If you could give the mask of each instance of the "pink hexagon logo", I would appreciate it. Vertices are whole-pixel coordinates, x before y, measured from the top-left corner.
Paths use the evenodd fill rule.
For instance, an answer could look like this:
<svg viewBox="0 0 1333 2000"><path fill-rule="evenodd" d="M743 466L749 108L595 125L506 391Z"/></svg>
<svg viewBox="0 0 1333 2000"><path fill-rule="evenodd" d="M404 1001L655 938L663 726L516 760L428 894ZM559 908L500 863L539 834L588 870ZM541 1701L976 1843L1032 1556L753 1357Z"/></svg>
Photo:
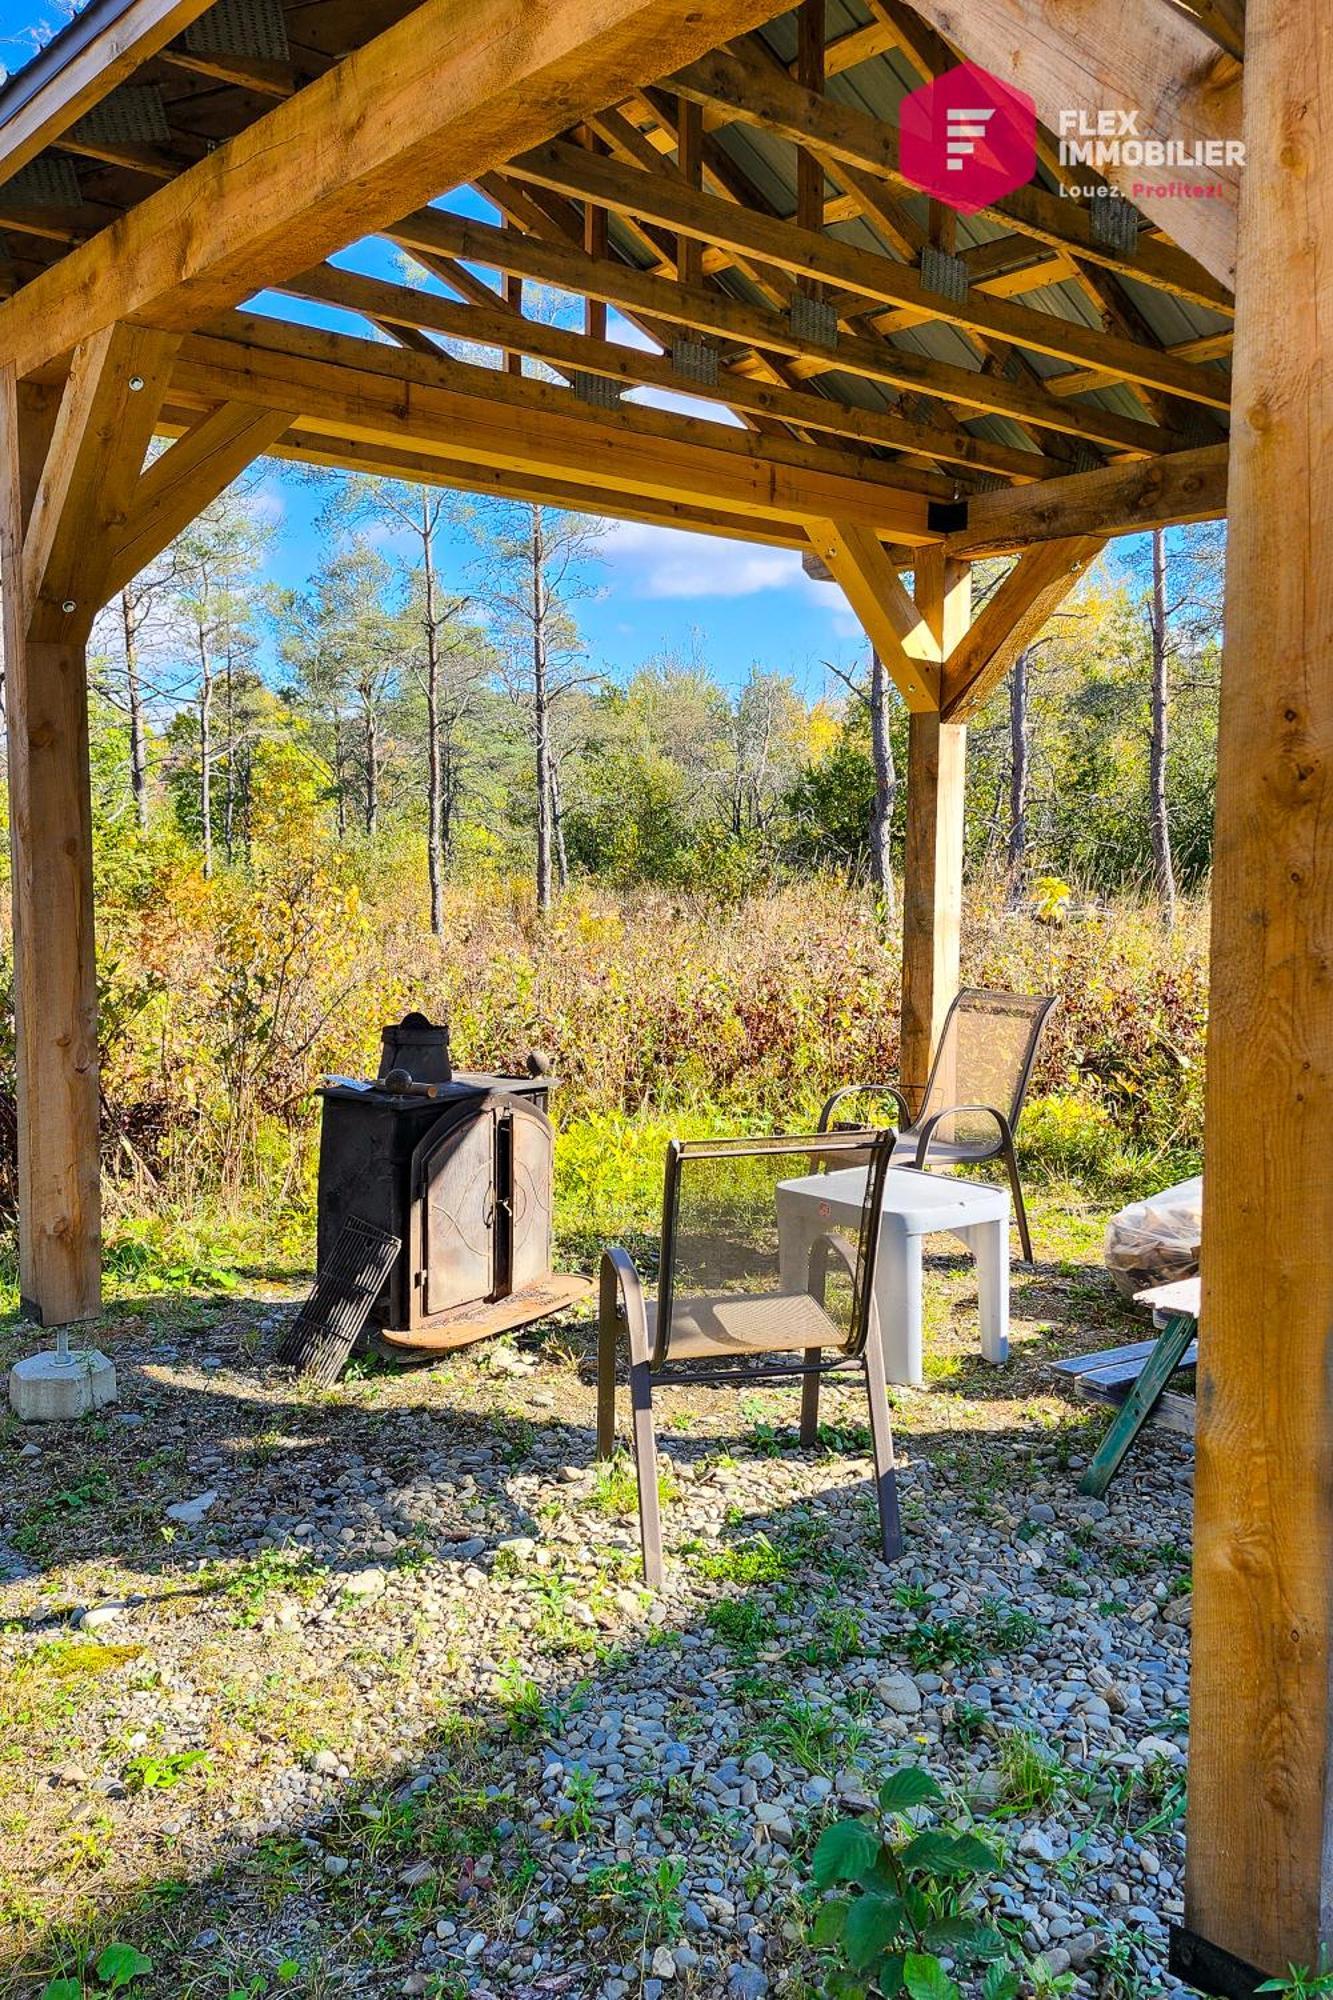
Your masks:
<svg viewBox="0 0 1333 2000"><path fill-rule="evenodd" d="M969 216L1031 180L1037 167L1037 118L1034 100L973 63L965 62L908 94L900 105L900 167L903 175L926 193Z"/></svg>

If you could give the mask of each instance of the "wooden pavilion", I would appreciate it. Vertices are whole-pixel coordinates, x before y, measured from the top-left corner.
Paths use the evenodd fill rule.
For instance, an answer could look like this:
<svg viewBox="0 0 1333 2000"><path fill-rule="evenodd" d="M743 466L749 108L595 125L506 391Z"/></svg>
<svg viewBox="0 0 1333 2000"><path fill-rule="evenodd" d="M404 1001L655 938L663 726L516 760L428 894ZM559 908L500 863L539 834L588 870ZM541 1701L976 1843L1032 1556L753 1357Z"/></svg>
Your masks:
<svg viewBox="0 0 1333 2000"><path fill-rule="evenodd" d="M47 1324L99 1309L97 1034L84 652L97 609L258 454L344 466L792 547L842 586L912 711L903 1019L905 1074L920 1079L957 972L967 719L1110 534L1231 512L1208 1093L1206 1263L1200 1377L1188 1907L1177 1958L1196 1984L1232 1994L1333 1942L1333 777L1333 177L1320 146L1333 129L1333 8L1321 0L949 0L669 0L94 0L0 92L0 400L5 476L0 522L13 854L24 1296ZM965 57L1031 95L1041 122L1035 176L967 218L922 195L900 168L898 105ZM1132 111L1139 134L1204 150L1209 192L1103 165L1126 198L1081 194L1057 144L1069 112ZM365 270L368 237L396 243L440 283L423 290ZM732 413L725 424L620 399L634 385L680 390ZM525 315L525 282L581 296L581 332ZM970 562L1003 551L1018 561L973 621ZM607 339L610 307L649 336L644 348Z"/></svg>

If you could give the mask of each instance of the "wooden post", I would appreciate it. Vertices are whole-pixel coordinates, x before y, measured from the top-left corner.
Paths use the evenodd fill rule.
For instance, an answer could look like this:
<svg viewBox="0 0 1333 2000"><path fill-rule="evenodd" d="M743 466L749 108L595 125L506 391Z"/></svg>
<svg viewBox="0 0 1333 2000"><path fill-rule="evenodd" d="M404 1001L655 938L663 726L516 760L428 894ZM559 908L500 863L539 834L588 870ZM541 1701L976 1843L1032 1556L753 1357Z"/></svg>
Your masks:
<svg viewBox="0 0 1333 2000"><path fill-rule="evenodd" d="M1333 455L1333 379L1326 334L1333 317L1333 191L1326 151L1333 138L1333 35L1327 10L1298 0L1250 0L1246 18L1245 134L1229 504L1230 527L1221 710L1206 1119L1186 1920L1174 1943L1175 1968L1192 1983L1225 1994L1252 1992L1254 1977L1317 1964L1321 1945L1333 1946L1333 985Z"/></svg>
<svg viewBox="0 0 1333 2000"><path fill-rule="evenodd" d="M32 639L24 616L23 539L49 435L41 413L7 368L0 379L0 462L5 470L0 555L3 571L5 670L12 863L18 1106L18 1183L20 1214L20 1291L26 1307L47 1325L92 1317L100 1308L99 1101L85 637L77 633L61 643Z"/></svg>
<svg viewBox="0 0 1333 2000"><path fill-rule="evenodd" d="M913 1110L919 1106L947 1008L958 990L959 979L966 751L966 726L942 723L938 712L915 712L910 716L903 910L903 952L900 1079ZM915 593L918 610L946 660L969 626L971 606L971 566L930 551L918 561Z"/></svg>

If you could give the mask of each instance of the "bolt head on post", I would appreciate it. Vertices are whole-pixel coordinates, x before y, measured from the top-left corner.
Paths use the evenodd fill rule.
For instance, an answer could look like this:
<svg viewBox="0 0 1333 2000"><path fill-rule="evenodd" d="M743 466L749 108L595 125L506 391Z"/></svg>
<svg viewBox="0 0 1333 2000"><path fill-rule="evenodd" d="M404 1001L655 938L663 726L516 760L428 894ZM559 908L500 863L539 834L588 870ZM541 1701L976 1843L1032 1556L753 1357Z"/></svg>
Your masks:
<svg viewBox="0 0 1333 2000"><path fill-rule="evenodd" d="M136 375L129 377L128 387L130 391L135 393L142 392L145 386L144 380L143 376Z"/></svg>
<svg viewBox="0 0 1333 2000"><path fill-rule="evenodd" d="M77 611L78 607L77 602L72 599L67 599L62 601L61 608L63 614L67 616L73 615Z"/></svg>

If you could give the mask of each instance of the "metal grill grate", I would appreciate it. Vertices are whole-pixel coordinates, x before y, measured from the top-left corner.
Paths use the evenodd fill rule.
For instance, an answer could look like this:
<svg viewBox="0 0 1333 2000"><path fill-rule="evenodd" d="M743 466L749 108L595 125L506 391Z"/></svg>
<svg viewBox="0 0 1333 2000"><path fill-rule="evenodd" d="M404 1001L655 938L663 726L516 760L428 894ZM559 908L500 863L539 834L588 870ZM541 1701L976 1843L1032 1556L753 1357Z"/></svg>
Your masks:
<svg viewBox="0 0 1333 2000"><path fill-rule="evenodd" d="M1134 256L1138 248L1139 214L1133 204L1117 192L1093 194L1089 203L1090 230L1094 241L1104 248L1128 257Z"/></svg>
<svg viewBox="0 0 1333 2000"><path fill-rule="evenodd" d="M792 333L797 337L830 348L837 345L838 327L836 312L825 302L798 290L791 299L789 314Z"/></svg>
<svg viewBox="0 0 1333 2000"><path fill-rule="evenodd" d="M311 1294L277 1345L278 1359L296 1364L306 1377L324 1385L334 1383L344 1367L378 1297L401 1246L401 1239L357 1218L348 1217L324 1263Z"/></svg>
<svg viewBox="0 0 1333 2000"><path fill-rule="evenodd" d="M215 4L188 29L185 38L187 48L194 54L248 56L279 62L288 61L290 52L285 12L280 0L215 0Z"/></svg>
<svg viewBox="0 0 1333 2000"><path fill-rule="evenodd" d="M930 291L955 303L965 303L968 297L969 277L967 263L962 259L927 242L921 249L920 273L923 286Z"/></svg>
<svg viewBox="0 0 1333 2000"><path fill-rule="evenodd" d="M27 164L11 177L7 186L8 195L16 205L37 208L77 208L82 201L78 178L72 161L64 155L45 153Z"/></svg>
<svg viewBox="0 0 1333 2000"><path fill-rule="evenodd" d="M72 137L89 143L167 145L171 136L161 91L157 86L126 85L112 92L72 127Z"/></svg>

